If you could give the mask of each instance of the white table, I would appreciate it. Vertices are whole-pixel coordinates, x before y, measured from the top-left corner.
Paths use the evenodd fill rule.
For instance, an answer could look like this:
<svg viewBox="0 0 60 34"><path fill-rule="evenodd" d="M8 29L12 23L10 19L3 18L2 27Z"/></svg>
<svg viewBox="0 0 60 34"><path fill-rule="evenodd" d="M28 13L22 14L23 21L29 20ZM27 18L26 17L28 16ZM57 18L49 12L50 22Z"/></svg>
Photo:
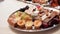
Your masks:
<svg viewBox="0 0 60 34"><path fill-rule="evenodd" d="M25 3L14 0L6 0L2 2L0 2L0 34L28 34L28 33L20 32L17 31L10 28L9 27L9 26L7 22L8 16L13 12L21 8L22 8L23 5L23 7L27 5L26 3L25 5ZM58 27L51 30L42 32L34 33L29 33L30 34L59 34L60 32L60 27L58 25Z"/></svg>

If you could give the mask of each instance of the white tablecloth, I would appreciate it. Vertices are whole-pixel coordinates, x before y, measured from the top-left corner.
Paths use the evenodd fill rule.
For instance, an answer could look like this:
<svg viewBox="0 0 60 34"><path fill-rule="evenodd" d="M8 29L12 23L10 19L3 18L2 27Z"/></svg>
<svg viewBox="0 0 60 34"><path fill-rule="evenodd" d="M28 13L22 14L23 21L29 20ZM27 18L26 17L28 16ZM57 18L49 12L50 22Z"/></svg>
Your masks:
<svg viewBox="0 0 60 34"><path fill-rule="evenodd" d="M20 32L17 31L10 28L9 27L8 23L7 22L8 16L13 12L21 8L22 8L23 5L23 7L27 5L26 3L25 5L25 3L14 0L5 0L2 2L0 2L0 34L59 34L60 32L60 27L58 25L58 27L51 30L42 32L32 33Z"/></svg>

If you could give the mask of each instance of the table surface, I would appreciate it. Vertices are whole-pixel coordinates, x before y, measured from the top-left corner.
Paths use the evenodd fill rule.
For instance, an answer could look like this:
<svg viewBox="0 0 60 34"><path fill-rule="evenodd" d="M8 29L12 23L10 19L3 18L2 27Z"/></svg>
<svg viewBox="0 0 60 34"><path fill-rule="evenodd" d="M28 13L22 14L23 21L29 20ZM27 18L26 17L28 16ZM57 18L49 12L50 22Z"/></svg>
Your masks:
<svg viewBox="0 0 60 34"><path fill-rule="evenodd" d="M59 26L53 29L46 31L40 32L32 33L20 32L10 28L7 21L8 18L11 13L21 8L22 8L23 5L23 7L27 5L27 4L24 3L19 1L13 0L5 0L2 2L0 2L0 34L59 34L60 32L60 27Z"/></svg>

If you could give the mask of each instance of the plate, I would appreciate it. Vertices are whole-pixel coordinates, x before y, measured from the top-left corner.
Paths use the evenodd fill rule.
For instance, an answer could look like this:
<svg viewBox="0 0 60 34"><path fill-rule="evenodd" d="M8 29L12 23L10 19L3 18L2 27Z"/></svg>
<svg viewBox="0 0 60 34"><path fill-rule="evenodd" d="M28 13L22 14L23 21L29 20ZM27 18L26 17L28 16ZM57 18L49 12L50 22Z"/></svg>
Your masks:
<svg viewBox="0 0 60 34"><path fill-rule="evenodd" d="M15 17L10 18L12 15L15 14L15 13L20 11L21 12L24 9L23 13L26 10L27 7L28 10L31 11L31 10L36 8L36 10L38 10L37 6L34 6L32 5L32 6L29 5L29 6L26 6L26 7L22 8L12 13L11 15L9 16L9 18L8 18L8 22L11 28L15 29L15 30L22 31L22 32L40 32L40 31L46 31L46 30L49 30L56 27L59 25L59 22L58 21L59 21L59 18L57 19L58 24L55 23L51 26L50 25L48 27L45 27L46 25L44 25L44 27L42 27L42 24L41 27L39 26L39 28L37 28L36 29L34 28L36 26L32 25L32 29L30 29L28 28L28 29L25 27L25 24L24 24L24 28L21 28L21 26L20 25L16 25L18 20L16 21L17 20L13 21L13 18L15 18ZM53 8L49 8L49 7L43 7L45 11L45 9L49 10L49 11L54 10L52 12L56 11L58 14L57 14L59 16L59 10ZM51 20L50 19L48 20L49 22L52 20L52 24L54 21L53 21L53 18L51 18ZM45 21L45 19L42 20ZM10 21L9 18L11 19ZM30 13L28 13L30 15ZM16 15L17 17L19 17ZM22 19L25 20L25 19ZM41 6L40 7L41 8ZM30 8L28 9L28 8ZM18 18L20 20L20 19ZM30 10L29 9L30 9ZM35 14L36 14L36 13ZM54 15L54 14L53 14ZM54 17L55 18L55 17ZM57 17L56 17L57 18ZM41 24L41 23L40 23Z"/></svg>

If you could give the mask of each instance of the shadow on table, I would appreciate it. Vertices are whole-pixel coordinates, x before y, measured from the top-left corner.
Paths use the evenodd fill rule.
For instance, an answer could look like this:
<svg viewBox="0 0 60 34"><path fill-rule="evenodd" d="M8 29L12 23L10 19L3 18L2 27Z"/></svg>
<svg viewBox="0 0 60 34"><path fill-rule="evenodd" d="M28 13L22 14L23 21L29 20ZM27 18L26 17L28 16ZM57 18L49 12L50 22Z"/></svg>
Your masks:
<svg viewBox="0 0 60 34"><path fill-rule="evenodd" d="M22 32L18 31L12 28L10 28L11 30L17 34L51 34L59 30L60 28L60 24L59 26L50 30L45 31L41 32L34 32L36 33L32 32L34 33Z"/></svg>

